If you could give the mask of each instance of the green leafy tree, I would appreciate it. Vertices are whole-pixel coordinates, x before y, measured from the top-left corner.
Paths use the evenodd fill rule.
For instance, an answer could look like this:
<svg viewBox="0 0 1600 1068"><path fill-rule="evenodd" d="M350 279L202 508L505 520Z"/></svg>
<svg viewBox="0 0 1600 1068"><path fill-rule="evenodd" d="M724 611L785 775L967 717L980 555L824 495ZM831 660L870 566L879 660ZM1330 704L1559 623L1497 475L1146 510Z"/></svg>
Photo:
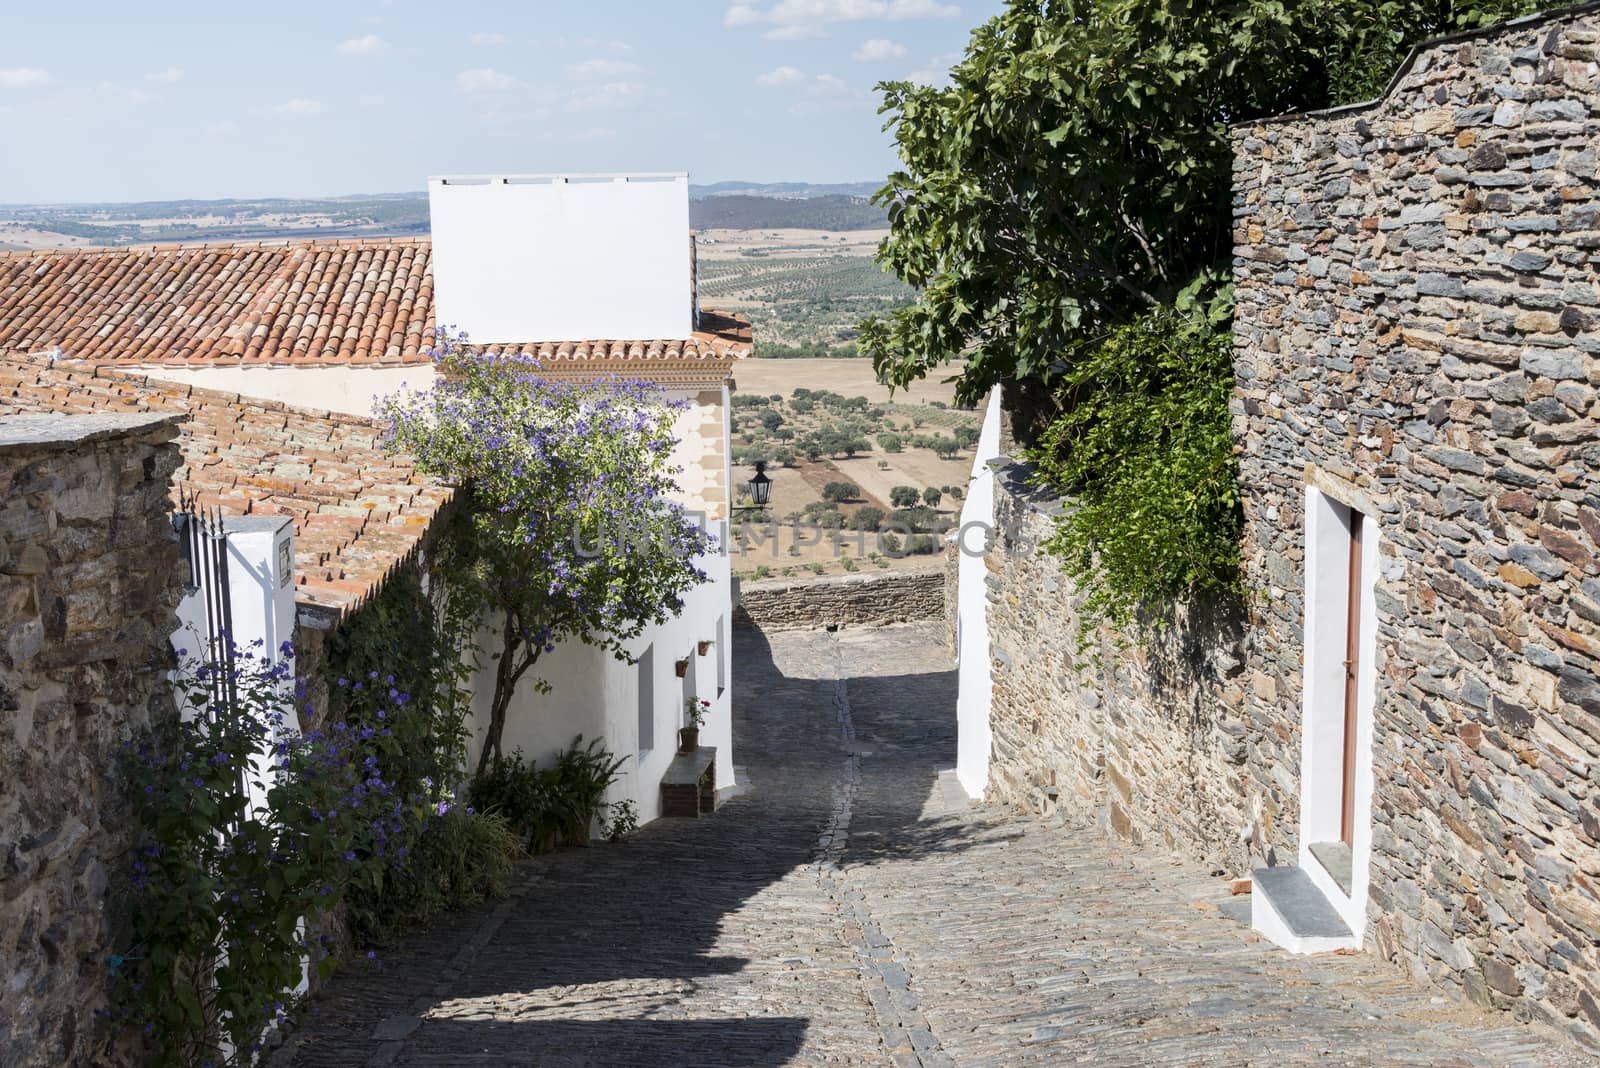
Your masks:
<svg viewBox="0 0 1600 1068"><path fill-rule="evenodd" d="M924 489L922 495L923 502L930 508L937 508L942 498L941 491L937 488L929 486Z"/></svg>
<svg viewBox="0 0 1600 1068"><path fill-rule="evenodd" d="M874 531L884 522L887 514L880 508L868 505L860 508L850 517L849 528L855 530Z"/></svg>
<svg viewBox="0 0 1600 1068"><path fill-rule="evenodd" d="M459 565L447 579L457 594L495 614L500 634L490 718L478 766L479 774L502 756L501 736L512 695L540 658L565 640L580 640L625 659L625 645L648 626L663 623L681 609L685 592L706 578L695 562L709 547L709 539L670 498L676 487L670 459L674 408L654 386L612 379L576 384L543 379L532 360L481 355L461 338L442 337L433 356L442 374L429 391L403 390L383 401L379 414L390 423L386 446L411 453L421 471L461 488L469 496ZM530 675L534 688L548 693L548 681Z"/></svg>
<svg viewBox="0 0 1600 1068"><path fill-rule="evenodd" d="M909 486L895 486L890 489L890 504L897 509L903 509L913 507L918 503L920 496L915 487Z"/></svg>
<svg viewBox="0 0 1600 1068"><path fill-rule="evenodd" d="M861 494L860 487L850 481L830 481L823 487L822 494L824 501L841 502L859 498Z"/></svg>
<svg viewBox="0 0 1600 1068"><path fill-rule="evenodd" d="M946 86L885 83L885 108L902 163L876 197L889 211L891 231L879 260L918 292L914 303L862 325L861 344L885 382L904 386L959 356L969 361L957 385L957 402L970 404L1005 382L1015 430L1028 442L1045 480L1088 504L1062 514L1053 546L1091 592L1090 609L1126 623L1139 597L1185 597L1233 584L1239 517L1225 407L1233 373L1225 355L1231 303L1231 122L1361 99L1380 91L1409 45L1428 36L1500 20L1535 8L1531 0L1218 0L1010 0L1005 11L978 28ZM1189 420L1182 426L1155 423L1156 415Z"/></svg>
<svg viewBox="0 0 1600 1068"><path fill-rule="evenodd" d="M903 441L899 435L891 432L885 432L878 435L877 441L880 448L889 453L900 453L903 448Z"/></svg>

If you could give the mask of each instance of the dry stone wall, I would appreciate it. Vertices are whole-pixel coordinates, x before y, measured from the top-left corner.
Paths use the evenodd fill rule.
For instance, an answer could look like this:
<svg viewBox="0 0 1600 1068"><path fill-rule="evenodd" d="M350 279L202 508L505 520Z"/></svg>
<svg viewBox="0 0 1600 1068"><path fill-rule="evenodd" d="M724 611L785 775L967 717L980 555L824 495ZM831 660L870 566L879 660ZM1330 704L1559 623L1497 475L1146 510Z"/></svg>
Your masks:
<svg viewBox="0 0 1600 1068"><path fill-rule="evenodd" d="M765 629L785 629L848 625L878 625L903 622L941 620L946 612L943 567L933 570L892 570L876 574L850 575L808 580L773 580L741 583L735 623Z"/></svg>
<svg viewBox="0 0 1600 1068"><path fill-rule="evenodd" d="M107 1005L110 954L115 946L117 886L125 872L133 832L118 794L116 767L120 746L153 717L173 712L166 676L182 578L168 504L171 475L180 464L174 415L84 415L12 416L0 421L0 978L0 1064L19 1066L117 1063L121 1059L95 1015Z"/></svg>
<svg viewBox="0 0 1600 1068"><path fill-rule="evenodd" d="M1600 1033L1600 546L1600 284L1593 258L1600 244L1597 150L1600 146L1600 19L1592 9L1438 43L1422 51L1386 98L1372 106L1251 125L1235 130L1236 436L1242 447L1248 580L1258 596L1246 682L1247 756L1279 842L1295 839L1303 647L1306 481L1336 485L1376 523L1379 546L1372 881L1368 924L1379 951L1416 974L1462 990L1477 1001L1525 1009L1592 1037Z"/></svg>
<svg viewBox="0 0 1600 1068"><path fill-rule="evenodd" d="M986 591L992 662L990 800L1047 817L1059 809L1096 812L1106 830L1131 840L1178 850L1203 860L1218 874L1241 874L1249 865L1238 832L1245 822L1247 726L1238 718L1242 661L1238 613L1185 612L1140 647L1121 643L1108 631L1093 631L1081 650L1076 592L1055 558L1039 549L1064 504L1030 488L1031 471L1023 465L1007 464L997 470L995 543L987 557Z"/></svg>

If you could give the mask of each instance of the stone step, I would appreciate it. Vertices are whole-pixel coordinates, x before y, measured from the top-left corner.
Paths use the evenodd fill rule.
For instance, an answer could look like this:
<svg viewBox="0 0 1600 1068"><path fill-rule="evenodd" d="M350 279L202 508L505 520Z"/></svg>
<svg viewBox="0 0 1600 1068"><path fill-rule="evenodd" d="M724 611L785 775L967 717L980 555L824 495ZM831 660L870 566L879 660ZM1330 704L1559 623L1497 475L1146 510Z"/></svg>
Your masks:
<svg viewBox="0 0 1600 1068"><path fill-rule="evenodd" d="M1294 953L1314 953L1357 948L1355 935L1305 871L1295 865L1254 869L1252 875L1251 926L1270 941Z"/></svg>

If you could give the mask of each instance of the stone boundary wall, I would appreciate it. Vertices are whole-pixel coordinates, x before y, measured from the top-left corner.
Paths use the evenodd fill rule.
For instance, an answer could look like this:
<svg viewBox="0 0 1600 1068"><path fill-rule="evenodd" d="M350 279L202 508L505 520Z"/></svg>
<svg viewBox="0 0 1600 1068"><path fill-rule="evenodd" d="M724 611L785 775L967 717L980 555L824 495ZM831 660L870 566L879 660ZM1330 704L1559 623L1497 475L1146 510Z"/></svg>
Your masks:
<svg viewBox="0 0 1600 1068"><path fill-rule="evenodd" d="M808 580L772 580L740 583L735 624L766 629L788 629L856 625L872 625L944 619L946 610L945 571L938 563L933 570L890 570L874 574L849 575Z"/></svg>
<svg viewBox="0 0 1600 1068"><path fill-rule="evenodd" d="M1249 866L1239 833L1247 818L1246 724L1239 719L1241 657L1239 620L1184 615L1142 648L1119 645L1109 632L1094 632L1086 649L1079 653L1079 618L1074 589L1055 558L1037 548L1049 535L1062 503L1031 490L1026 466L999 466L995 485L996 543L988 558L987 599L992 661L990 800L1045 817L1059 810L1095 812L1104 828L1128 840L1164 846L1204 861L1218 874L1245 875Z"/></svg>
<svg viewBox="0 0 1600 1068"><path fill-rule="evenodd" d="M175 415L14 416L0 419L0 724L0 1038L0 1062L10 1067L122 1063L129 1051L115 1049L94 1014L108 1006L109 956L117 942L117 884L126 878L133 833L117 791L119 747L153 717L174 714L167 678L181 579L178 545L170 520L169 481L180 462Z"/></svg>
<svg viewBox="0 0 1600 1068"><path fill-rule="evenodd" d="M1260 594L1246 685L1250 751L1272 785L1260 795L1280 842L1297 840L1303 648L1306 484L1338 487L1378 535L1372 870L1367 928L1378 951L1410 972L1489 1003L1533 1014L1594 1042L1600 1035L1600 365L1600 158L1600 16L1589 8L1440 42L1422 51L1389 95L1372 107L1244 125L1234 131L1236 438L1242 448L1247 583Z"/></svg>

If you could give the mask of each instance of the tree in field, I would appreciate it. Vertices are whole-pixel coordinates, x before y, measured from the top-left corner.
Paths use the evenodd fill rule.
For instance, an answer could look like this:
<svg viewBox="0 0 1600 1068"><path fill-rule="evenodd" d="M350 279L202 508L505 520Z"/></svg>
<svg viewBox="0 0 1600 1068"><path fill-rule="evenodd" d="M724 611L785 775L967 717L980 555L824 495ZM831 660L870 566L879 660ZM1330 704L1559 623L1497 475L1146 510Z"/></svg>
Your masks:
<svg viewBox="0 0 1600 1068"><path fill-rule="evenodd" d="M903 441L899 435L891 432L884 432L877 435L877 442L884 451L890 453L900 453L903 448Z"/></svg>
<svg viewBox="0 0 1600 1068"><path fill-rule="evenodd" d="M653 385L614 379L579 384L540 379L537 363L525 357L481 355L461 337L444 336L433 353L441 375L431 390L402 390L383 401L379 415L389 423L386 446L412 454L419 470L461 488L467 518L459 542L444 554L451 596L465 597L494 615L500 631L490 722L477 771L501 756L502 731L512 695L540 658L564 641L578 639L625 659L625 645L648 626L663 623L682 608L684 594L705 577L695 560L710 548L710 540L668 496L676 487L670 457L674 408ZM531 684L548 693L549 683L535 676Z"/></svg>
<svg viewBox="0 0 1600 1068"><path fill-rule="evenodd" d="M825 501L836 502L841 502L858 498L861 493L860 489L856 484L846 481L830 481L823 487L822 496Z"/></svg>
<svg viewBox="0 0 1600 1068"><path fill-rule="evenodd" d="M849 523L850 529L868 531L876 531L886 519L886 513L880 508L870 505L859 508L850 518Z"/></svg>
<svg viewBox="0 0 1600 1068"><path fill-rule="evenodd" d="M923 490L922 497L923 502L930 508L936 508L939 504L942 497L941 491L937 488L929 486Z"/></svg>
<svg viewBox="0 0 1600 1068"><path fill-rule="evenodd" d="M914 486L896 486L890 489L890 504L897 509L911 508L918 504L920 496Z"/></svg>

